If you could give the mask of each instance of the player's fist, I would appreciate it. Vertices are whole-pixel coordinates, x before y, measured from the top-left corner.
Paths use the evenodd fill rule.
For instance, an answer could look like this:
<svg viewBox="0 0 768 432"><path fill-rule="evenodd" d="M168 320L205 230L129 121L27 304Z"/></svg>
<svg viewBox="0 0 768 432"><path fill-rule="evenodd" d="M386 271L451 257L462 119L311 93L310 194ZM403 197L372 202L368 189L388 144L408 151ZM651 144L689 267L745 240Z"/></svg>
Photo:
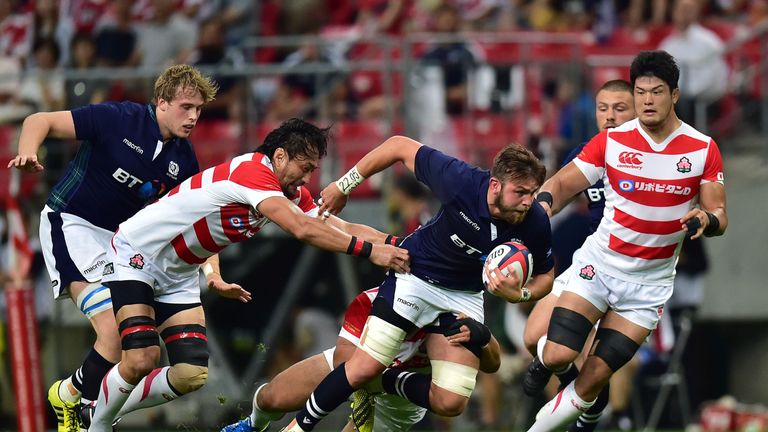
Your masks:
<svg viewBox="0 0 768 432"><path fill-rule="evenodd" d="M522 281L516 271L504 271L497 268L490 269L486 266L482 269L486 274L487 282L486 287L487 291L493 295L500 297L509 302L519 302L522 296Z"/></svg>
<svg viewBox="0 0 768 432"><path fill-rule="evenodd" d="M394 246L381 244L374 244L369 258L371 262L379 266L393 269L395 272L402 273L409 273L410 269L409 265L410 263L408 251Z"/></svg>
<svg viewBox="0 0 768 432"><path fill-rule="evenodd" d="M40 172L44 170L43 165L39 163L38 159L36 154L20 154L15 157L8 163L7 168L15 167L16 168L26 172Z"/></svg>

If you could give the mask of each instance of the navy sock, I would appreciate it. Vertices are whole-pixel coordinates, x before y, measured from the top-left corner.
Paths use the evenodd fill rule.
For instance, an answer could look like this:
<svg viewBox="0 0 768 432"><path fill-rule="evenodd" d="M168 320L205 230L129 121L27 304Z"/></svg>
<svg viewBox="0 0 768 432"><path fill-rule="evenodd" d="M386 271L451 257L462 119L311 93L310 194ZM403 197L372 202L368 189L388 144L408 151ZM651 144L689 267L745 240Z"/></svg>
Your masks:
<svg viewBox="0 0 768 432"><path fill-rule="evenodd" d="M111 368L115 365L107 360L98 353L95 349L91 349L80 368L73 374L72 381L73 386L82 393L82 398L88 401L93 401L97 400L99 394L101 381Z"/></svg>
<svg viewBox="0 0 768 432"><path fill-rule="evenodd" d="M382 382L384 389L387 393L397 395L408 400L421 407L431 410L431 406L429 400L429 394L431 383L431 375L405 371L406 370L395 368L389 368L382 374Z"/></svg>
<svg viewBox="0 0 768 432"><path fill-rule="evenodd" d="M343 363L336 368L321 382L310 396L305 405L296 415L296 419L299 426L306 431L312 431L314 428L325 416L347 400L354 390L349 383L346 376L345 363Z"/></svg>
<svg viewBox="0 0 768 432"><path fill-rule="evenodd" d="M556 374L560 382L558 390L560 391L577 378L579 374L578 368L575 364L571 364L571 365L566 371L561 374Z"/></svg>

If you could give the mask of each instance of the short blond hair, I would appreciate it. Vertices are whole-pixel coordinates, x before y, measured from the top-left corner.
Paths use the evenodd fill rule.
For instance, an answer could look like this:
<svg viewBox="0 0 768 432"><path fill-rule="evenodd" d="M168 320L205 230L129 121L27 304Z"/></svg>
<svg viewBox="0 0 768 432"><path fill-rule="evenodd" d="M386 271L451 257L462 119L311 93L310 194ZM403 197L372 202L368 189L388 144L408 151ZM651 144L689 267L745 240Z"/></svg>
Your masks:
<svg viewBox="0 0 768 432"><path fill-rule="evenodd" d="M215 97L219 87L211 77L205 76L197 69L189 65L184 64L180 64L169 67L156 79L154 87L154 100L156 104L161 99L168 101L173 100L179 90L190 90L200 93L205 103L212 101Z"/></svg>

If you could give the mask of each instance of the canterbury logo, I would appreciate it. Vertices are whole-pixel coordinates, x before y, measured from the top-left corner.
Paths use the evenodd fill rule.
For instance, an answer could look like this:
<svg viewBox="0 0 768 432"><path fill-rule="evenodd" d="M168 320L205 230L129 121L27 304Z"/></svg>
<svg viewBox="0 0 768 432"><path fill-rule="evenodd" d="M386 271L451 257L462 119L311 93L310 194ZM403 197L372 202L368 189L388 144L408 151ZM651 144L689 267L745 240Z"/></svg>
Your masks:
<svg viewBox="0 0 768 432"><path fill-rule="evenodd" d="M618 160L620 164L632 166L638 166L642 164L642 160L641 159L642 153L632 152L623 152L619 154Z"/></svg>

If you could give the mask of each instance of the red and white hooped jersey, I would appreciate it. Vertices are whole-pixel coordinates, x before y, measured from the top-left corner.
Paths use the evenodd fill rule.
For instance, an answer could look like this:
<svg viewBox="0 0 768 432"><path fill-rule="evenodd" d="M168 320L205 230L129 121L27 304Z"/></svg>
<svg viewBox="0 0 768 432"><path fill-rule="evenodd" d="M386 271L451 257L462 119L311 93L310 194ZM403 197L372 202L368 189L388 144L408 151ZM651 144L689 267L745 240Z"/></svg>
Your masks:
<svg viewBox="0 0 768 432"><path fill-rule="evenodd" d="M178 272L188 271L229 245L253 237L269 220L256 210L261 201L271 197L284 196L279 182L268 157L260 153L248 153L193 175L156 202L146 207L119 225L119 230L133 247L151 259L158 268ZM302 186L292 200L305 214L316 218L318 210L308 190Z"/></svg>
<svg viewBox="0 0 768 432"><path fill-rule="evenodd" d="M372 302L376 298L379 288L377 287L365 291L361 293L351 302L346 311L339 336L351 342L356 346L360 346L360 340L364 327L372 309ZM423 342L426 337L426 332L422 329L409 337L402 343L399 351L391 366L409 369L417 369L431 366L430 365Z"/></svg>
<svg viewBox="0 0 768 432"><path fill-rule="evenodd" d="M586 145L574 162L591 184L602 179L605 186L605 210L598 229L585 241L584 246L574 255L581 261L595 263L607 274L637 283L672 284L677 257L685 234L679 221L698 201L700 185L710 182L723 183L724 177L720 152L714 140L684 123L662 143L655 143L635 119L615 128L601 132Z"/></svg>

